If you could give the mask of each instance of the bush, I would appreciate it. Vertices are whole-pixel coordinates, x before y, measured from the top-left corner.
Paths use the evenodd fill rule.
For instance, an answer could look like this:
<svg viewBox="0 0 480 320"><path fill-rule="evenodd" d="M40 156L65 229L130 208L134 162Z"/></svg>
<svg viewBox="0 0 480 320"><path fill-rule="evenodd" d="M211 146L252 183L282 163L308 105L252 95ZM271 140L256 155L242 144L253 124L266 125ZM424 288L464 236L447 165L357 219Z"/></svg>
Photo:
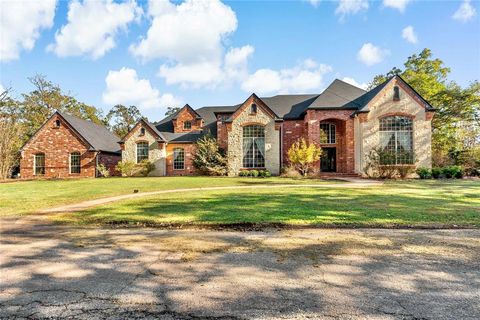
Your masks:
<svg viewBox="0 0 480 320"><path fill-rule="evenodd" d="M138 169L136 165L133 161L120 161L116 166L116 170L120 172L122 176L130 177L135 176L138 171Z"/></svg>
<svg viewBox="0 0 480 320"><path fill-rule="evenodd" d="M447 166L449 167L444 167L442 170L443 175L447 178L462 178L464 174L463 169L459 166Z"/></svg>
<svg viewBox="0 0 480 320"><path fill-rule="evenodd" d="M216 139L210 134L206 134L206 135L199 139L196 144L196 151L193 159L193 163L200 173L207 175L214 176L223 176L227 174L227 160L224 154L220 149Z"/></svg>
<svg viewBox="0 0 480 320"><path fill-rule="evenodd" d="M137 164L132 161L122 161L117 164L116 169L116 170L120 172L122 176L130 177L137 176L146 176L155 169L155 165L151 162L147 160L143 160L142 162Z"/></svg>
<svg viewBox="0 0 480 320"><path fill-rule="evenodd" d="M250 173L251 176L254 177L258 177L259 175L259 171L257 170L251 170Z"/></svg>
<svg viewBox="0 0 480 320"><path fill-rule="evenodd" d="M301 175L298 170L291 166L287 166L287 167L282 168L282 172L281 176L283 177L292 178L297 178L301 177Z"/></svg>
<svg viewBox="0 0 480 320"><path fill-rule="evenodd" d="M242 170L239 172L239 176L242 177L247 177L248 175L248 170Z"/></svg>
<svg viewBox="0 0 480 320"><path fill-rule="evenodd" d="M155 171L155 165L151 162L147 160L143 160L142 162L136 165L138 169L138 174L145 177L149 175L154 169Z"/></svg>
<svg viewBox="0 0 480 320"><path fill-rule="evenodd" d="M418 168L417 168L416 172L420 179L430 179L432 177L432 173L430 169L425 167L420 167Z"/></svg>
<svg viewBox="0 0 480 320"><path fill-rule="evenodd" d="M396 165L396 170L401 179L403 179L407 178L410 174L414 172L414 168L410 165Z"/></svg>
<svg viewBox="0 0 480 320"><path fill-rule="evenodd" d="M260 170L259 173L259 177L265 178L267 177L271 177L271 172L268 170Z"/></svg>
<svg viewBox="0 0 480 320"><path fill-rule="evenodd" d="M322 149L314 143L309 143L303 138L292 144L287 153L291 165L295 167L303 176L307 176L308 172L311 170L314 163L319 160L322 153Z"/></svg>
<svg viewBox="0 0 480 320"><path fill-rule="evenodd" d="M103 177L108 178L110 176L110 172L109 171L105 166L104 164L101 164L97 166L97 170L100 174Z"/></svg>
<svg viewBox="0 0 480 320"><path fill-rule="evenodd" d="M443 173L441 168L432 168L431 172L434 179L438 179L443 177Z"/></svg>

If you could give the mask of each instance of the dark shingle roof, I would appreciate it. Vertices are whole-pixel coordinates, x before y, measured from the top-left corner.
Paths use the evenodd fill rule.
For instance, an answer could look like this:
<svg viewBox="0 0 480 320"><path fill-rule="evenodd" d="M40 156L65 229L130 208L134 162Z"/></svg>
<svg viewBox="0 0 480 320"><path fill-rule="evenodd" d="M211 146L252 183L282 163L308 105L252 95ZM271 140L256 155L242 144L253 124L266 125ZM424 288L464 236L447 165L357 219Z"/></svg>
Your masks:
<svg viewBox="0 0 480 320"><path fill-rule="evenodd" d="M119 153L120 151L120 147L118 143L120 139L118 136L108 130L105 126L94 123L90 121L86 120L64 113L57 112L60 116L66 120L72 127L81 136L90 144L93 149L97 151L101 151Z"/></svg>
<svg viewBox="0 0 480 320"><path fill-rule="evenodd" d="M309 107L309 109L332 109L345 108L347 105L353 109L357 109L354 105L350 104L350 102L365 94L365 90L359 88L349 84L343 81L336 79L315 99Z"/></svg>

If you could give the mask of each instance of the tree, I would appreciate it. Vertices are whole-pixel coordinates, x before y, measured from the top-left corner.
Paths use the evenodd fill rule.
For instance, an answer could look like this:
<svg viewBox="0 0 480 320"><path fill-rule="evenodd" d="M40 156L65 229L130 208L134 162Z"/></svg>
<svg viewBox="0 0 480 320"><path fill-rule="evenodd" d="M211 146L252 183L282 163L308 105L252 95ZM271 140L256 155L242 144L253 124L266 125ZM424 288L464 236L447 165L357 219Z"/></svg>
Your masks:
<svg viewBox="0 0 480 320"><path fill-rule="evenodd" d="M173 115L182 108L178 107L168 107L166 113L165 111L165 116L169 116Z"/></svg>
<svg viewBox="0 0 480 320"><path fill-rule="evenodd" d="M23 101L19 104L21 121L25 126L25 141L33 135L37 130L51 115L55 111L65 112L96 123L102 124L102 116L100 110L94 107L78 101L69 93L64 93L58 85L54 84L41 75L34 76L28 79L34 87L33 91L22 95Z"/></svg>
<svg viewBox="0 0 480 320"><path fill-rule="evenodd" d="M220 150L217 142L215 138L209 133L198 140L196 146L197 146L193 161L194 165L202 174L218 176L226 175L227 171L227 160L223 153Z"/></svg>
<svg viewBox="0 0 480 320"><path fill-rule="evenodd" d="M142 117L141 113L136 106L132 106L128 107L121 105L115 105L108 113L105 119L105 121L110 128L110 129L114 131L118 136L123 137L127 134Z"/></svg>
<svg viewBox="0 0 480 320"><path fill-rule="evenodd" d="M292 145L287 152L291 165L295 167L303 176L306 176L311 169L314 163L319 160L322 152L321 148L314 143L307 143L304 138L301 138Z"/></svg>
<svg viewBox="0 0 480 320"><path fill-rule="evenodd" d="M18 108L18 102L9 96L11 89L7 89L0 93L0 180L9 178L11 175L13 167L18 164L19 156L19 151L22 141L21 127L18 121L18 116L17 112Z"/></svg>
<svg viewBox="0 0 480 320"><path fill-rule="evenodd" d="M458 155L469 152L472 148L477 148L480 143L480 85L478 81L471 83L467 88L463 88L453 81L448 81L448 76L451 68L446 67L441 59L433 59L431 49L424 49L421 53L410 56L404 64L404 69L394 68L384 75L376 75L370 85L371 89L394 75L398 74L407 82L425 99L437 110L432 122L432 141L433 161L435 165L457 164Z"/></svg>

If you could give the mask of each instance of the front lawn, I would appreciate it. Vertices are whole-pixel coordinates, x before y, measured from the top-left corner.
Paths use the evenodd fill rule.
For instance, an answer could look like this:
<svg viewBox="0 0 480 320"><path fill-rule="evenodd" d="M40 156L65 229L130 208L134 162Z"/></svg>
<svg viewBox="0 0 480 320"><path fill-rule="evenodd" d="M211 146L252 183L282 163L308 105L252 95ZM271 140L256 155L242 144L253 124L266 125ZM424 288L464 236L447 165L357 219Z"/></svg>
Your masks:
<svg viewBox="0 0 480 320"><path fill-rule="evenodd" d="M0 183L0 216L28 214L44 209L94 199L131 193L136 189L140 192L173 189L203 187L267 184L309 184L324 183L326 180L311 179L305 180L274 177L268 178L237 178L215 177L149 177L147 178L125 178L57 180L23 181L4 183Z"/></svg>
<svg viewBox="0 0 480 320"><path fill-rule="evenodd" d="M201 191L184 194L165 194L123 201L89 209L83 212L53 216L54 221L83 224L107 224L111 223L161 225L189 224L200 225L249 223L275 223L301 225L396 227L394 226L421 226L438 227L447 226L480 227L480 183L476 181L417 181L401 182L391 181L383 185L356 189L343 187L327 188L310 188L306 187L273 189L256 189Z"/></svg>

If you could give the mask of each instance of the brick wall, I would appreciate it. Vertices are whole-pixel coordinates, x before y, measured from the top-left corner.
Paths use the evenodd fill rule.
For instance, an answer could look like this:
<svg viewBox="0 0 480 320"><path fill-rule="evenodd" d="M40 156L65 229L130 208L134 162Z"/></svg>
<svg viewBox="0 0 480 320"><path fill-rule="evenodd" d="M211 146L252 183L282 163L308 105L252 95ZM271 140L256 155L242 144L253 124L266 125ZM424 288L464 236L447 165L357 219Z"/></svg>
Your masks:
<svg viewBox="0 0 480 320"><path fill-rule="evenodd" d="M95 177L96 159L96 152L88 151L88 147L86 143L80 139L63 119L57 116L53 116L42 128L23 148L20 166L20 170L21 178L29 179L38 177L34 175L34 155L38 153L45 153L45 174L39 177L51 178L84 177ZM69 171L70 152L79 152L81 155L81 174L70 174ZM60 120L61 124L58 128L54 125L56 120Z"/></svg>
<svg viewBox="0 0 480 320"><path fill-rule="evenodd" d="M354 173L355 168L354 153L354 142L353 119L351 118L352 110L308 110L304 120L288 120L283 122L283 145L282 166L288 166L289 164L287 152L291 145L299 139L303 137L310 143L315 143L324 147L336 147L337 172L342 173ZM333 145L320 145L320 123L324 121L336 124L336 143ZM319 160L314 166L317 172L321 169Z"/></svg>
<svg viewBox="0 0 480 320"><path fill-rule="evenodd" d="M228 147L228 135L227 124L223 122L224 119L228 119L231 115L231 113L226 113L228 114L217 114L217 141L219 145L220 148L226 151L227 151Z"/></svg>
<svg viewBox="0 0 480 320"><path fill-rule="evenodd" d="M167 160L166 158L167 167L166 168L167 176L176 176L195 175L197 171L193 165L193 157L195 152L196 146L195 144L188 144L181 143L183 144L167 144ZM183 148L185 152L185 161L184 170L178 170L173 168L173 152L175 148Z"/></svg>
<svg viewBox="0 0 480 320"><path fill-rule="evenodd" d="M172 121L174 128L174 132L188 132L192 131L201 130L201 129L203 125L203 119L197 119L195 114L190 108L186 108L184 107L177 116L175 120ZM184 130L184 122L185 122L190 120L191 124L191 129L186 130L185 128Z"/></svg>
<svg viewBox="0 0 480 320"><path fill-rule="evenodd" d="M98 164L103 164L109 171L111 176L120 175L120 174L117 170L116 172L115 166L121 161L121 157L120 155L101 152L101 153L98 154Z"/></svg>

